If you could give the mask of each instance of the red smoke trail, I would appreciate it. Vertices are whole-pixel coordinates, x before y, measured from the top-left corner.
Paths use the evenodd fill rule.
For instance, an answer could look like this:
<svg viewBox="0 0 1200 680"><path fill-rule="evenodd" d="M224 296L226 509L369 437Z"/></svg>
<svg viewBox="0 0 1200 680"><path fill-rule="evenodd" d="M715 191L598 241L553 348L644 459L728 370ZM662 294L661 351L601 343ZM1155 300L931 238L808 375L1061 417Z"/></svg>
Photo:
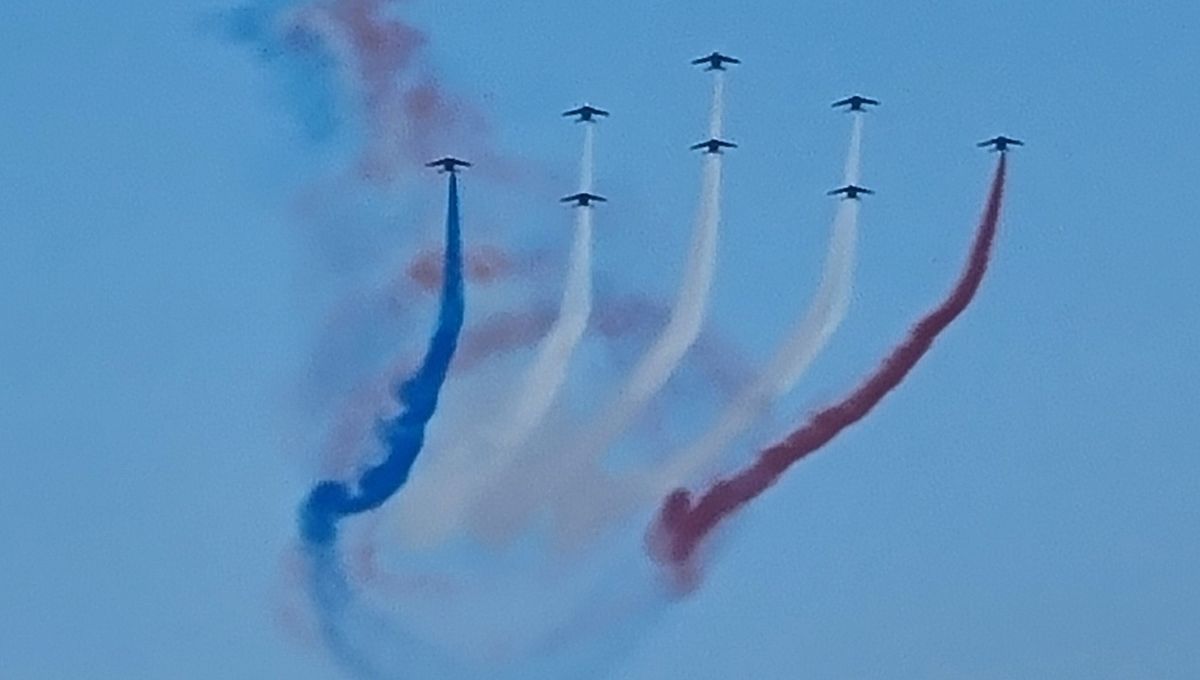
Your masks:
<svg viewBox="0 0 1200 680"><path fill-rule="evenodd" d="M761 452L753 464L733 477L715 482L695 503L687 489L677 489L665 499L647 537L648 548L655 559L671 570L676 585L684 592L694 589L698 581L694 557L697 549L704 538L724 520L773 485L790 466L825 445L843 430L861 419L903 380L927 351L940 333L964 311L977 291L987 268L999 216L1006 172L1006 156L1001 154L983 216L971 250L967 267L947 299L912 328L907 339L894 350L877 371L842 401L814 415L805 426L794 432L781 442Z"/></svg>

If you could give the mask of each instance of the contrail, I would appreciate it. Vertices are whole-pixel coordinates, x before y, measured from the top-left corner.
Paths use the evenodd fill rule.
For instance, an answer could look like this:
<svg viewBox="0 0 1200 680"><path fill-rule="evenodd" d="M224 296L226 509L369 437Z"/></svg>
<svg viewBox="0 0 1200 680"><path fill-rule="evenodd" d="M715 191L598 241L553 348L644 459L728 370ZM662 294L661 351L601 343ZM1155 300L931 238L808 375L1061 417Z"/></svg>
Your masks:
<svg viewBox="0 0 1200 680"><path fill-rule="evenodd" d="M414 545L425 546L441 541L460 526L466 510L483 486L513 459L546 416L566 381L570 360L587 329L592 307L591 255L593 208L582 206L574 209L576 218L573 242L565 287L556 321L543 338L535 358L508 403L516 403L484 440L474 444L466 443L433 458L410 496L402 501L404 511L397 515L398 528ZM580 168L580 192L592 193L594 178L595 123L584 123L585 133Z"/></svg>
<svg viewBox="0 0 1200 680"><path fill-rule="evenodd" d="M812 416L807 424L779 443L761 452L755 462L733 477L716 482L695 500L687 489L679 488L665 498L656 519L648 530L647 545L653 557L671 571L675 586L685 593L698 585L696 551L703 539L725 519L769 488L793 464L825 445L844 429L864 418L890 391L897 387L930 348L937 336L960 315L973 299L986 272L999 218L1006 173L1006 156L1001 154L981 221L970 254L966 269L946 300L912 328L907 339L894 349L877 370L846 398Z"/></svg>
<svg viewBox="0 0 1200 680"><path fill-rule="evenodd" d="M351 595L340 567L337 551L337 525L343 518L379 508L403 486L424 443L426 427L436 410L440 392L456 349L464 318L463 272L457 178L450 173L444 275L438 321L421 367L398 387L397 396L401 406L400 414L379 424L379 434L386 448L385 460L366 470L353 485L340 481L329 480L320 482L311 490L301 508L299 517L300 533L310 563L311 593L327 642L343 663L364 675L375 676L362 670L367 662L355 656L348 639L341 627L351 606Z"/></svg>
<svg viewBox="0 0 1200 680"><path fill-rule="evenodd" d="M655 498L688 481L691 476L716 463L735 438L756 422L774 401L791 390L825 346L844 318L850 301L855 262L859 200L841 200L838 205L820 284L806 314L778 350L763 372L736 397L714 427L689 448L669 459L667 463L647 477L644 491ZM844 171L844 185L854 185L859 179L863 118L861 113L854 113L851 138Z"/></svg>

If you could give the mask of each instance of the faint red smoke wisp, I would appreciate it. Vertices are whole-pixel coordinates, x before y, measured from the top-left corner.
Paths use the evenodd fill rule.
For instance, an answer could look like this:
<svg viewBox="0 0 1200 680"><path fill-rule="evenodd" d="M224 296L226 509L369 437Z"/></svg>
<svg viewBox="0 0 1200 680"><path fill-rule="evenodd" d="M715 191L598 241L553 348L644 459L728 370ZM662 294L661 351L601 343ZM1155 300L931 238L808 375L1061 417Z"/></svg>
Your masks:
<svg viewBox="0 0 1200 680"><path fill-rule="evenodd" d="M524 164L494 150L491 127L484 113L467 99L449 92L422 58L429 41L427 34L396 16L395 8L401 0L331 0L311 6L304 15L308 21L322 21L338 35L341 58L357 80L367 132L356 166L358 179L371 183L386 184L395 180L406 168L422 165L436 155L453 152L473 159L480 174L496 181L515 181L525 174Z"/></svg>
<svg viewBox="0 0 1200 680"><path fill-rule="evenodd" d="M468 249L465 255L465 274L469 282L479 285L491 285L512 277L516 272L517 262L500 247L481 245ZM405 274L408 280L415 284L425 293L434 292L440 288L442 276L442 254L429 248L416 254L406 269Z"/></svg>

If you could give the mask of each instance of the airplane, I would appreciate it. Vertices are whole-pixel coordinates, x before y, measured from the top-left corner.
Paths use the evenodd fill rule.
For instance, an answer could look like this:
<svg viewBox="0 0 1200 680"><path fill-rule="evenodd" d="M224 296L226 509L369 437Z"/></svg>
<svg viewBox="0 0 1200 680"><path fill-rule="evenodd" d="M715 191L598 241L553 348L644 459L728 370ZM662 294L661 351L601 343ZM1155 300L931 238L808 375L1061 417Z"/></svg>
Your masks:
<svg viewBox="0 0 1200 680"><path fill-rule="evenodd" d="M593 202L606 202L607 199L598 195L586 192L580 192L560 199L560 202L567 203L575 203L575 207L590 207Z"/></svg>
<svg viewBox="0 0 1200 680"><path fill-rule="evenodd" d="M575 122L594 122L595 116L608 117L610 112L588 105L584 105L575 109L563 113L562 116L566 117L573 116L578 116Z"/></svg>
<svg viewBox="0 0 1200 680"><path fill-rule="evenodd" d="M848 106L847 111L865 111L864 106L878 106L880 101L858 95L854 95L833 103L832 107L836 108L839 107Z"/></svg>
<svg viewBox="0 0 1200 680"><path fill-rule="evenodd" d="M1001 135L977 144L978 147L991 147L991 151L1006 152L1009 146L1021 146L1025 145L1022 141Z"/></svg>
<svg viewBox="0 0 1200 680"><path fill-rule="evenodd" d="M859 200L859 194L875 194L872 190L866 188L851 184L826 193L831 196L838 195L842 195L844 200L852 199Z"/></svg>
<svg viewBox="0 0 1200 680"><path fill-rule="evenodd" d="M724 64L741 64L740 60L714 51L709 55L692 60L691 64L695 65L708 64L708 67L704 69L705 71L722 70L726 70Z"/></svg>
<svg viewBox="0 0 1200 680"><path fill-rule="evenodd" d="M427 163L425 167L436 168L440 168L438 173L457 173L459 167L470 167L471 163L452 157L444 157L444 158Z"/></svg>
<svg viewBox="0 0 1200 680"><path fill-rule="evenodd" d="M698 150L703 149L705 153L712 154L722 153L721 148L736 148L737 144L719 139L713 138L702 142L695 144L690 147L691 150Z"/></svg>

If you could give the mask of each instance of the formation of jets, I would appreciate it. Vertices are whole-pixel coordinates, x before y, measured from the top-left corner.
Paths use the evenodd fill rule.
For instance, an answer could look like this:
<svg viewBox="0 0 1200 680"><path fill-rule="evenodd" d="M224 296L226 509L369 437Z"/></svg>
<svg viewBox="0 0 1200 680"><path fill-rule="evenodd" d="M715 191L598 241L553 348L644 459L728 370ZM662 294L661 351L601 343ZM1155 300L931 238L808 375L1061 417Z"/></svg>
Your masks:
<svg viewBox="0 0 1200 680"><path fill-rule="evenodd" d="M739 59L715 51L711 54L691 60L692 65L705 65L705 71L725 71L727 64L741 64ZM878 100L856 94L832 103L833 108L842 108L849 112L863 112L867 107L880 105ZM597 122L598 117L609 117L608 111L586 104L563 113L563 117L575 117L576 122ZM1001 135L977 144L979 147L1002 153L1008 152L1009 147L1025 145L1021 140ZM701 150L707 154L721 154L723 149L736 148L738 144L714 137L691 146L690 150ZM438 168L440 173L457 173L458 169L472 166L469 162L452 157L447 157L427 163L427 167ZM607 198L588 192L580 192L563 198L559 202L572 204L576 207L590 207L593 203L606 202ZM873 190L851 184L826 192L830 196L839 196L844 200L861 200L859 196L873 194Z"/></svg>

